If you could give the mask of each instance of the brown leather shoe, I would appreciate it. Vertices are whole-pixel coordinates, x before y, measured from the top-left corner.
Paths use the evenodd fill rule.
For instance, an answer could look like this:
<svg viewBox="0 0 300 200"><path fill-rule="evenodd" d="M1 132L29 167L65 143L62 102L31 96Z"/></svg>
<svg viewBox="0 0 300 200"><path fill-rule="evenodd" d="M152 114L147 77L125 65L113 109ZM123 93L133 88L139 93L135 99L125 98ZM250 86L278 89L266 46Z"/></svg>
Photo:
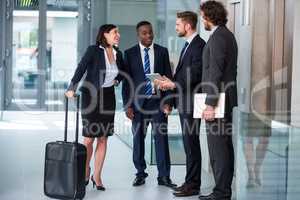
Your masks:
<svg viewBox="0 0 300 200"><path fill-rule="evenodd" d="M182 191L187 189L198 190L200 189L200 186L198 186L195 184L191 184L183 183L181 186L173 188L174 191Z"/></svg>
<svg viewBox="0 0 300 200"><path fill-rule="evenodd" d="M192 196L199 195L199 190L197 190L189 188L185 188L179 191L175 191L173 194L174 196L179 197L187 197Z"/></svg>
<svg viewBox="0 0 300 200"><path fill-rule="evenodd" d="M185 183L180 186L174 188L174 191L179 192L177 191L181 191L186 187Z"/></svg>

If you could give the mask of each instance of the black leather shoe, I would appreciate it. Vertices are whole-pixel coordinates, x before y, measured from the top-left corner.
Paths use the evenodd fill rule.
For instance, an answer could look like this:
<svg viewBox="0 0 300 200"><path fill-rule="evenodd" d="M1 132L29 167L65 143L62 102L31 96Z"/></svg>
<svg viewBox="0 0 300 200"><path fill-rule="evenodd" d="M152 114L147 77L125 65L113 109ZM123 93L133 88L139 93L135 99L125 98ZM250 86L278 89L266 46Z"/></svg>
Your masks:
<svg viewBox="0 0 300 200"><path fill-rule="evenodd" d="M146 177L138 176L137 176L134 181L133 184L133 186L140 186L146 183L145 182Z"/></svg>
<svg viewBox="0 0 300 200"><path fill-rule="evenodd" d="M208 195L200 195L199 198L201 200L231 200L231 199L230 197L218 196L216 194L212 193Z"/></svg>
<svg viewBox="0 0 300 200"><path fill-rule="evenodd" d="M199 190L197 190L189 188L185 188L179 191L174 192L173 195L177 197L187 197L192 196L199 195Z"/></svg>
<svg viewBox="0 0 300 200"><path fill-rule="evenodd" d="M159 185L165 186L173 189L173 188L177 187L177 185L173 183L169 177L165 176L163 177L159 177L157 178L158 184Z"/></svg>

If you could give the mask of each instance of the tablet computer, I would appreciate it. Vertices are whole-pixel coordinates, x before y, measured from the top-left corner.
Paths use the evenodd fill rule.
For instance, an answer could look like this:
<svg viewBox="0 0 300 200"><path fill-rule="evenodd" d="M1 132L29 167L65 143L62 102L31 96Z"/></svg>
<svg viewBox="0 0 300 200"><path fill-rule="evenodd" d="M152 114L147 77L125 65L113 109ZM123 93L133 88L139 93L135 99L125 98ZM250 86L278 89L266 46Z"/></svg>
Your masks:
<svg viewBox="0 0 300 200"><path fill-rule="evenodd" d="M149 80L150 78L151 83L152 82L156 79L162 78L160 77L162 76L158 73L149 73L151 74L146 74L146 76Z"/></svg>

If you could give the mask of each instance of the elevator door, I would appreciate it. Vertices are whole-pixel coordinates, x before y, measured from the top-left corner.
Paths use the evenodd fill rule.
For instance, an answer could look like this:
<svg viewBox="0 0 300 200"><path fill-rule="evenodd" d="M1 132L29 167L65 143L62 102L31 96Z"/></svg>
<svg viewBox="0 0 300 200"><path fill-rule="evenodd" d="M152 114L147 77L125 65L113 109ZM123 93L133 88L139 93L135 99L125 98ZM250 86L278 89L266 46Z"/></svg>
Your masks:
<svg viewBox="0 0 300 200"><path fill-rule="evenodd" d="M287 124L290 122L291 96L291 74L292 62L293 46L294 4L294 0L286 0L282 1L272 0L270 2L271 10L270 19L271 25L270 38L272 46L272 67L271 92L271 109L274 116L273 117L274 120Z"/></svg>

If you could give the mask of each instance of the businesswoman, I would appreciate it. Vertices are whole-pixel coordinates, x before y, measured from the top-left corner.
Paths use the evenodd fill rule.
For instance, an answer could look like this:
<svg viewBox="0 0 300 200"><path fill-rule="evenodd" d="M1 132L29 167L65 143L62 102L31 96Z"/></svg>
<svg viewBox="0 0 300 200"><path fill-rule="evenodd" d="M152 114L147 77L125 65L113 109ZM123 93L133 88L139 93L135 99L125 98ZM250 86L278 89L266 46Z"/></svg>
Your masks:
<svg viewBox="0 0 300 200"><path fill-rule="evenodd" d="M65 95L70 98L74 96L77 86L82 77L86 72L86 76L80 89L82 96L81 110L83 129L84 143L87 149L86 174L86 186L89 182L91 173L90 162L93 152L93 144L95 139L97 143L94 155L94 171L91 180L93 183L93 187L96 186L97 190L105 190L101 177L103 165L105 158L107 146L107 138L112 135L114 131L115 99L115 95L114 86L118 85L122 78L121 72L123 68L123 63L122 54L116 47L120 39L120 35L116 26L112 24L105 24L100 27L96 40L96 45L92 45L88 47L77 68Z"/></svg>

